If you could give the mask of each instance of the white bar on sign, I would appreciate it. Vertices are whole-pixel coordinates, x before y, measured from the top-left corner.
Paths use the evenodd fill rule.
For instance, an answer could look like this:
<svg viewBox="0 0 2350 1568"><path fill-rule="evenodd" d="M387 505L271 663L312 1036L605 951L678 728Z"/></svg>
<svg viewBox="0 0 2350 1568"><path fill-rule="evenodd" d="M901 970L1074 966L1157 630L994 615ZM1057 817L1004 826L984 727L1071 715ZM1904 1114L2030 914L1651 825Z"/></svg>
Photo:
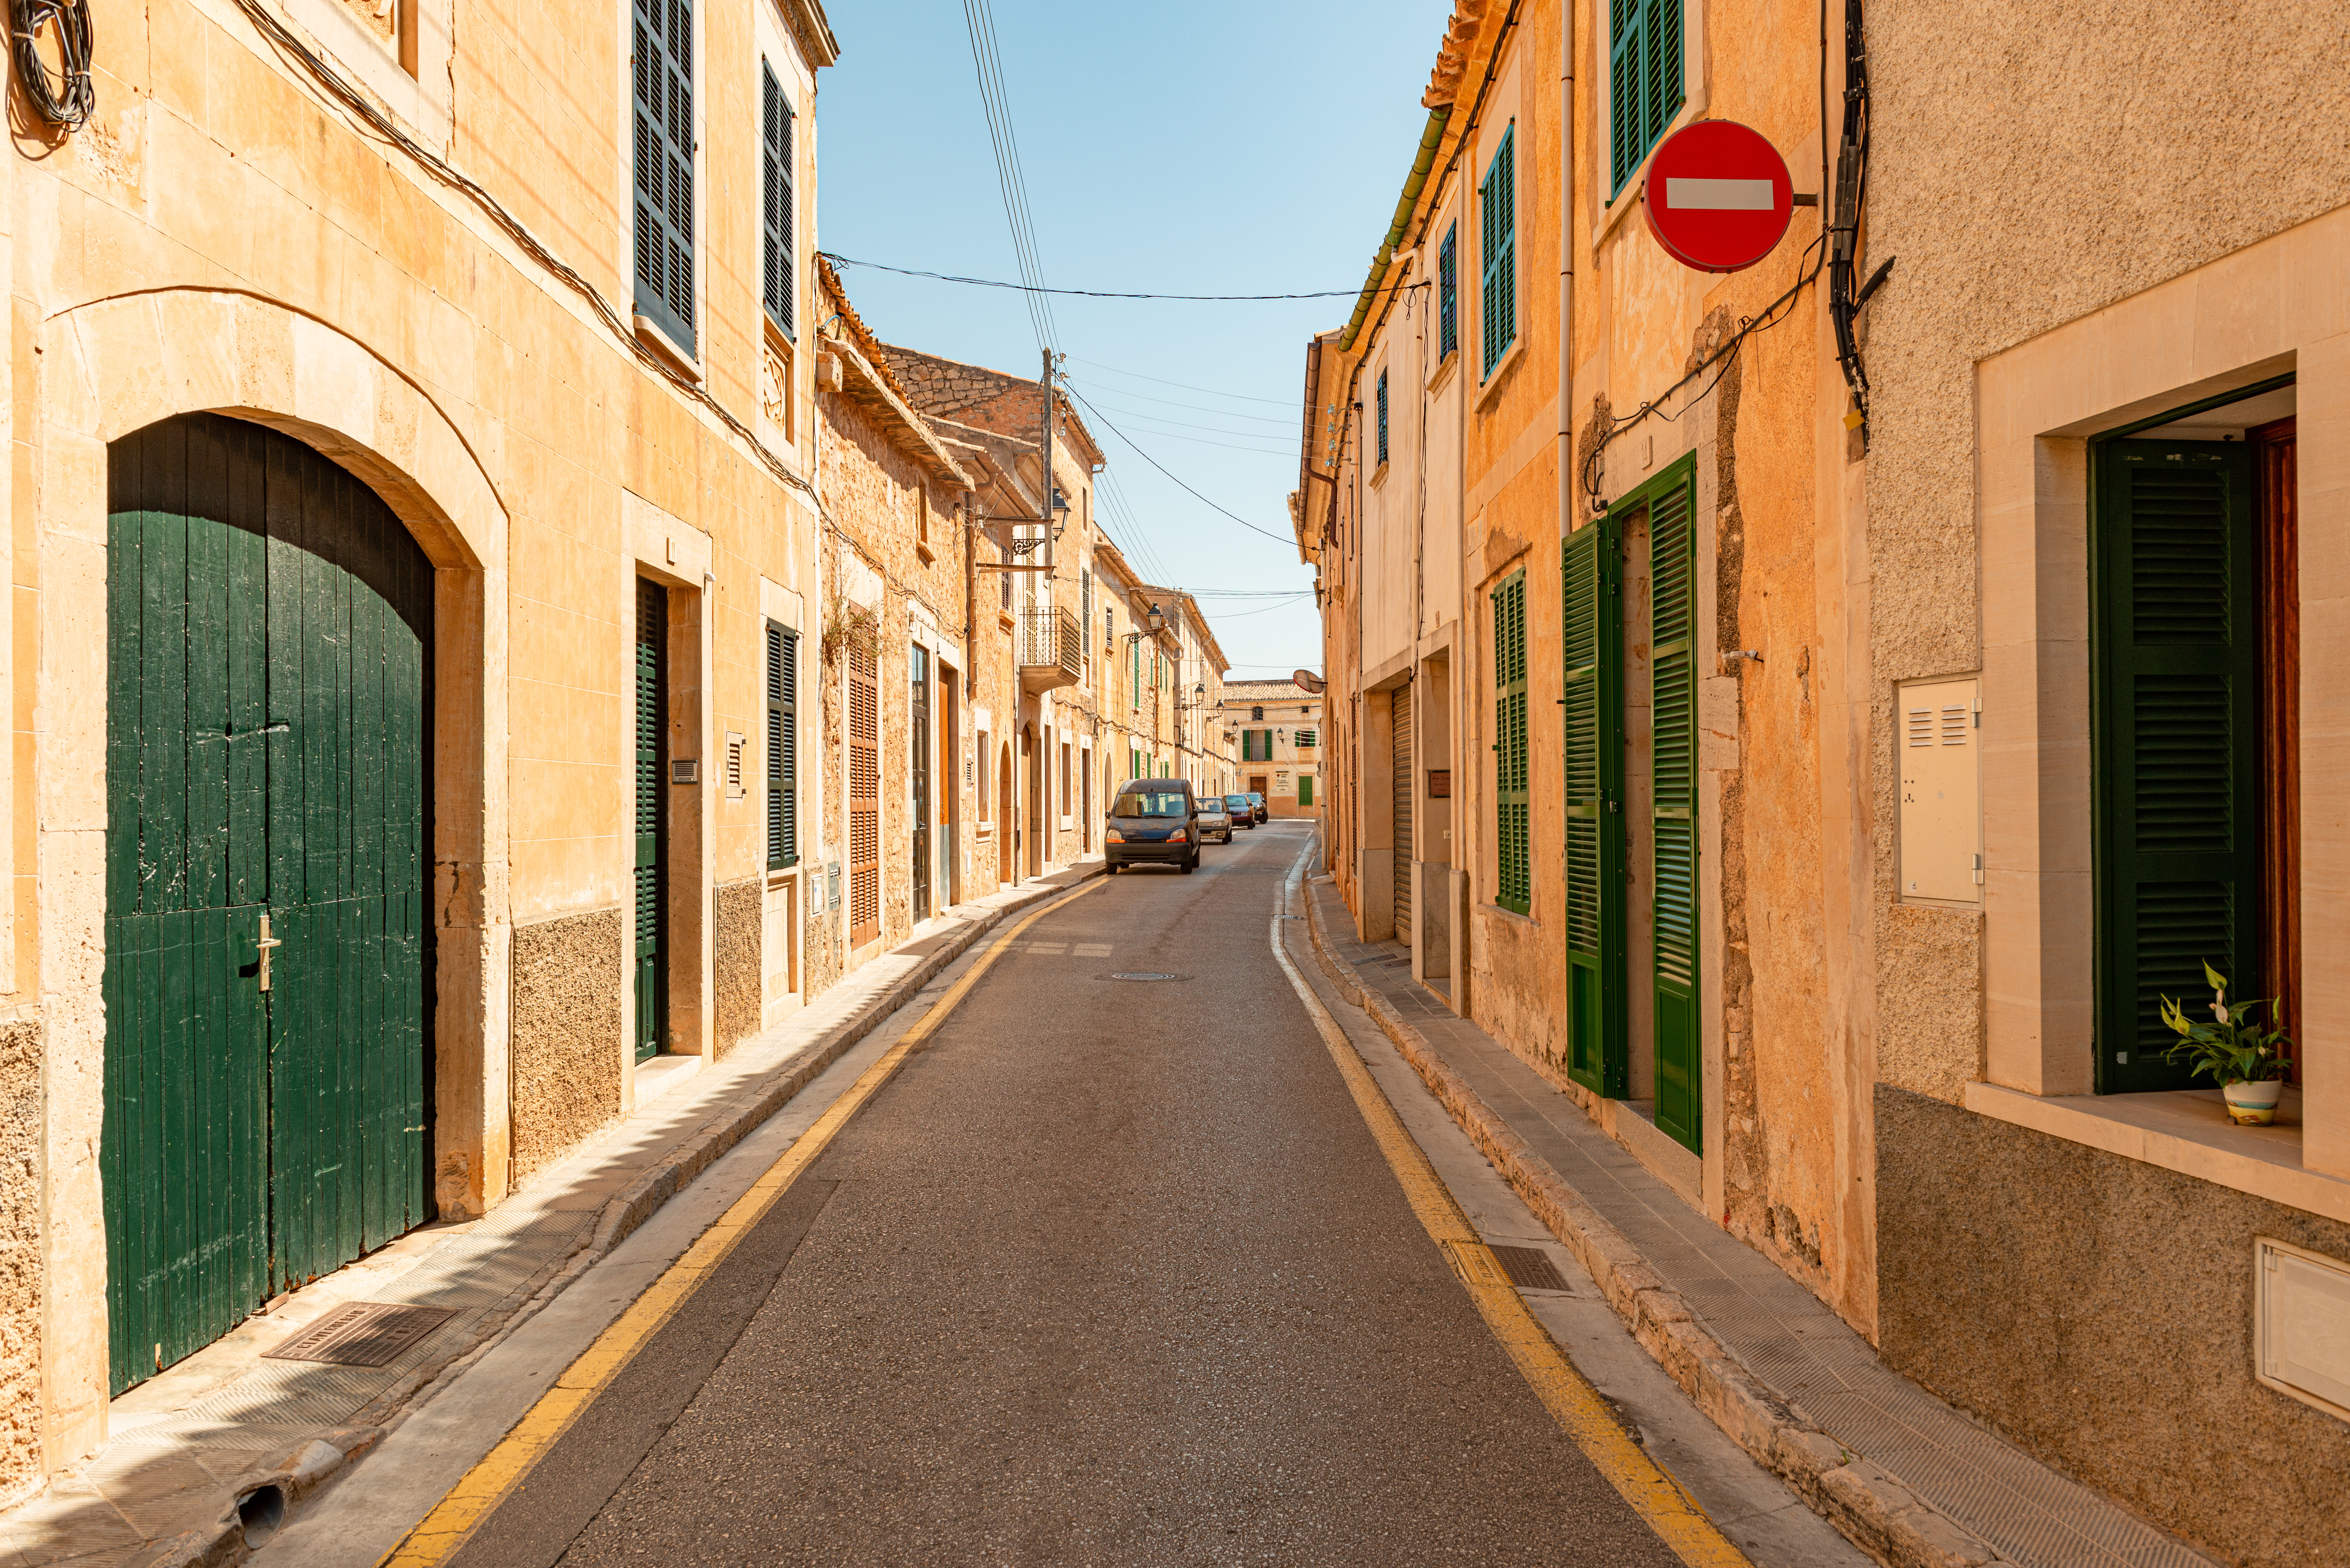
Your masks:
<svg viewBox="0 0 2350 1568"><path fill-rule="evenodd" d="M1774 209L1773 182L1767 180L1717 179L1669 177L1666 182L1668 208L1682 209L1770 211Z"/></svg>

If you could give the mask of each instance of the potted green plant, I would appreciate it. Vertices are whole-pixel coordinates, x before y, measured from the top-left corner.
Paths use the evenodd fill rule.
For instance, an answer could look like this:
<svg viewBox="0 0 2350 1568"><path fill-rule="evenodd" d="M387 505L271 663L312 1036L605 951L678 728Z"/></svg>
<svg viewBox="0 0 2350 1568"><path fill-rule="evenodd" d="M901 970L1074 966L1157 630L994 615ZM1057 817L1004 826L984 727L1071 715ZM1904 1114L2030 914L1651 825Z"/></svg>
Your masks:
<svg viewBox="0 0 2350 1568"><path fill-rule="evenodd" d="M2282 1049L2291 1043L2282 1029L2260 1027L2255 1021L2257 1011L2271 1007L2272 998L2227 1003L2226 979L2204 961L2203 971L2215 993L2210 1007L2212 1023L2190 1019L2175 999L2162 997L2162 1020L2180 1039L2164 1053L2167 1060L2191 1062L2190 1075L2209 1073L2221 1087L2230 1116L2237 1125L2271 1126L2282 1091L2288 1063Z"/></svg>

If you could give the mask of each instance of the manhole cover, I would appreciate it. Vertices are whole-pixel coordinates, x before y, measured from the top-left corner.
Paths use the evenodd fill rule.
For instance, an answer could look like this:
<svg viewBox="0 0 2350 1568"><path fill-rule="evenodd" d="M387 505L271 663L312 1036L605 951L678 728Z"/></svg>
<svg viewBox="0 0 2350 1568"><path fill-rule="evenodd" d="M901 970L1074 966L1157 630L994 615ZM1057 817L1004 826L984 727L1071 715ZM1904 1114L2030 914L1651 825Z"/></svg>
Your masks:
<svg viewBox="0 0 2350 1568"><path fill-rule="evenodd" d="M264 1354L264 1358L304 1360L364 1367L385 1366L456 1314L453 1309L386 1303L357 1303L335 1310L276 1348Z"/></svg>
<svg viewBox="0 0 2350 1568"><path fill-rule="evenodd" d="M1114 981L1173 981L1185 980L1190 977L1178 973L1152 971L1123 971L1112 973L1107 977Z"/></svg>
<svg viewBox="0 0 2350 1568"><path fill-rule="evenodd" d="M1565 1292L1570 1288L1548 1254L1538 1248L1496 1245L1489 1247L1513 1285L1522 1288Z"/></svg>

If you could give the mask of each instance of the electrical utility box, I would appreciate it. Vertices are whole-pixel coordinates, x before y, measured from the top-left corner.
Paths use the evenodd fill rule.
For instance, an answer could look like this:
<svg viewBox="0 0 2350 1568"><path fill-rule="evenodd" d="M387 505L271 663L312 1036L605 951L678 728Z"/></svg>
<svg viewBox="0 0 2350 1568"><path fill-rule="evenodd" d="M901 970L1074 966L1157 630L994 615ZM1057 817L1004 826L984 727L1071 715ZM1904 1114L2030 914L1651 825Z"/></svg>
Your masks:
<svg viewBox="0 0 2350 1568"><path fill-rule="evenodd" d="M1898 813L1899 889L1904 901L1981 907L1984 882L1980 800L1981 709L1977 677L1910 681L1897 687L1898 733L1897 741L1900 787Z"/></svg>

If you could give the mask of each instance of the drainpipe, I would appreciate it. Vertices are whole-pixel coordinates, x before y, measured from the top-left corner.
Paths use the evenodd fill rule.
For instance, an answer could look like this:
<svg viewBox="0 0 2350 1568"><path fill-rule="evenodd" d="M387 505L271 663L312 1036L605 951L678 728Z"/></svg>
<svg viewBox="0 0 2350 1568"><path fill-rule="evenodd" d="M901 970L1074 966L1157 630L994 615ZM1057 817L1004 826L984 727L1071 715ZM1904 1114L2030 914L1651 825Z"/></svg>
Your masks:
<svg viewBox="0 0 2350 1568"><path fill-rule="evenodd" d="M1557 370L1558 474L1559 535L1563 540L1574 527L1573 286L1574 283L1573 222L1575 175L1573 60L1575 30L1573 0L1563 0L1560 64L1560 99L1562 109L1562 196L1559 207L1559 344Z"/></svg>

